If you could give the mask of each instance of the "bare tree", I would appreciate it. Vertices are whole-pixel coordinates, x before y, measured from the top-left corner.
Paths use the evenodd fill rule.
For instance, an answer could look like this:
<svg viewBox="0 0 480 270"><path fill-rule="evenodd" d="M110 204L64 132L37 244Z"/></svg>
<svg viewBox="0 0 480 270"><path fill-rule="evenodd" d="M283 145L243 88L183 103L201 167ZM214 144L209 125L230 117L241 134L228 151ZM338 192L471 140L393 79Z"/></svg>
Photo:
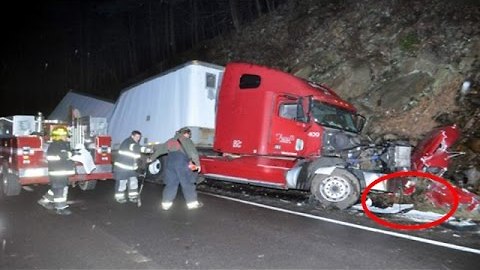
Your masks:
<svg viewBox="0 0 480 270"><path fill-rule="evenodd" d="M128 47L127 47L130 63L129 62L130 70L130 74L137 74L138 72L138 65L137 56L136 43L135 24L134 15L129 13L128 18L128 43L127 41Z"/></svg>
<svg viewBox="0 0 480 270"><path fill-rule="evenodd" d="M148 18L149 34L149 38L150 56L151 64L155 64L157 57L157 46L156 37L154 33L154 28L155 24L153 16L152 5L153 5L152 1L148 1Z"/></svg>
<svg viewBox="0 0 480 270"><path fill-rule="evenodd" d="M191 19L192 21L191 26L192 34L191 32L192 41L192 45L194 45L198 43L199 41L199 12L198 7L197 0L190 0L191 14L192 14Z"/></svg>
<svg viewBox="0 0 480 270"><path fill-rule="evenodd" d="M175 28L174 3L172 2L170 3L169 4L168 14L169 22L169 32L168 30L169 36L169 41L170 55L172 55L176 53Z"/></svg>
<svg viewBox="0 0 480 270"><path fill-rule="evenodd" d="M238 14L238 11L237 0L229 0L230 11L233 24L236 31L239 32L240 30L240 22Z"/></svg>
<svg viewBox="0 0 480 270"><path fill-rule="evenodd" d="M255 0L255 5L258 17L260 17L262 13L262 9L261 7L260 0Z"/></svg>

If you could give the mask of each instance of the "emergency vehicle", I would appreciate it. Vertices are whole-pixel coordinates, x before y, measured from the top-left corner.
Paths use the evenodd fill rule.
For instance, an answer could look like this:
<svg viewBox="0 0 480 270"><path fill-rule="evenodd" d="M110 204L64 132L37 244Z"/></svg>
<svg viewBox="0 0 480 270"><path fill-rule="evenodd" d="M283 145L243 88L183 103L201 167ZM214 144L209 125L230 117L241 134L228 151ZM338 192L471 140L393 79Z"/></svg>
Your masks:
<svg viewBox="0 0 480 270"><path fill-rule="evenodd" d="M84 117L74 119L71 124L56 120L45 120L41 113L37 115L17 115L6 117L0 117L0 177L1 181L0 190L0 195L12 196L20 194L22 186L36 184L49 184L48 169L48 162L46 158L46 151L51 141L50 136L52 131L61 126L65 127L69 130L71 147L73 154L72 159L76 161L76 173L69 177L72 185L77 185L83 190L89 190L94 188L97 180L113 179L112 168L111 137L107 135L106 118Z"/></svg>

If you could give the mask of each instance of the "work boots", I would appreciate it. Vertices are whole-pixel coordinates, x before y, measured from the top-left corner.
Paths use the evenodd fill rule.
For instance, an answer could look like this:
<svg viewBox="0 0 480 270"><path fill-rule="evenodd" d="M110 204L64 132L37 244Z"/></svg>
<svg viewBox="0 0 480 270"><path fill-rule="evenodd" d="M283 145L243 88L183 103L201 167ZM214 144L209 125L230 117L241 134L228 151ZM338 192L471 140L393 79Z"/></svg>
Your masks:
<svg viewBox="0 0 480 270"><path fill-rule="evenodd" d="M203 203L196 201L188 203L187 202L187 207L189 210L201 208L203 205Z"/></svg>
<svg viewBox="0 0 480 270"><path fill-rule="evenodd" d="M164 210L168 210L172 207L173 203L171 202L162 202L161 204L161 208Z"/></svg>
<svg viewBox="0 0 480 270"><path fill-rule="evenodd" d="M64 209L56 209L56 214L61 215L71 215L72 213L72 211L67 208L62 208Z"/></svg>
<svg viewBox="0 0 480 270"><path fill-rule="evenodd" d="M54 208L54 203L46 198L44 197L41 198L41 199L37 201L38 204L45 208L49 210L53 210L55 207Z"/></svg>
<svg viewBox="0 0 480 270"><path fill-rule="evenodd" d="M118 198L114 199L117 200L115 201L121 204L123 204L127 202L128 201L124 198Z"/></svg>

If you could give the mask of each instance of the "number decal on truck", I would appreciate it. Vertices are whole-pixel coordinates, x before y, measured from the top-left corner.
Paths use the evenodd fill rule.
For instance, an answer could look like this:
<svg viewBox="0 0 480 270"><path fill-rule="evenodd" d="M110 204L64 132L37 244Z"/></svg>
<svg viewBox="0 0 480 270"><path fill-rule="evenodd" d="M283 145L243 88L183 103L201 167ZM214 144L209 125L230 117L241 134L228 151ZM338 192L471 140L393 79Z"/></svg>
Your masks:
<svg viewBox="0 0 480 270"><path fill-rule="evenodd" d="M233 145L232 143L233 148L241 148L242 146L242 141L240 140L233 140Z"/></svg>
<svg viewBox="0 0 480 270"><path fill-rule="evenodd" d="M320 132L312 132L314 131L308 133L309 138L310 137L320 137Z"/></svg>

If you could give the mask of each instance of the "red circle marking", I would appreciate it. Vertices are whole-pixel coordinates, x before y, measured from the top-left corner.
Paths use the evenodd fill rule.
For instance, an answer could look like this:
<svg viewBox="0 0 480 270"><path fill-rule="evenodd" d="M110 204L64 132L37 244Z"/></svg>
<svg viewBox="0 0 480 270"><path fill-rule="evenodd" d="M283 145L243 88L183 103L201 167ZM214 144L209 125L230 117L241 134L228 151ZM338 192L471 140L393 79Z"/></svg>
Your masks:
<svg viewBox="0 0 480 270"><path fill-rule="evenodd" d="M431 174L422 172L414 171L402 171L385 175L379 178L368 185L364 190L361 197L361 201L362 207L366 215L376 222L383 226L399 230L420 230L430 228L439 225L445 221L453 215L458 207L459 203L459 198L458 194L453 186L446 180L438 176ZM427 178L437 182L441 183L447 187L449 192L448 196L453 203L449 212L442 217L432 222L420 224L408 225L401 224L390 222L380 218L371 212L368 208L366 204L367 196L369 191L377 184L383 181L387 181L394 178L398 178L401 177L418 177Z"/></svg>

